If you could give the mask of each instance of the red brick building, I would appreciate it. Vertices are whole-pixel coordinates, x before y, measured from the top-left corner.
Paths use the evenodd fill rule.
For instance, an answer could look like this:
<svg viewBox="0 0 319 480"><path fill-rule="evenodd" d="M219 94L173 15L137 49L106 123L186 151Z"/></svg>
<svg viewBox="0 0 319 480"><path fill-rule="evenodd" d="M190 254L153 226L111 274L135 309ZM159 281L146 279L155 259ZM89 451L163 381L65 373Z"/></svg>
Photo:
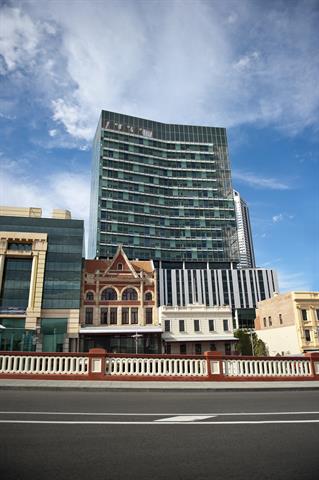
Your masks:
<svg viewBox="0 0 319 480"><path fill-rule="evenodd" d="M121 246L119 246L113 260L86 260L84 264L81 309L80 350L85 351L97 347L102 347L111 352L144 353L161 353L161 329L158 324L157 303L156 272L152 261L130 261Z"/></svg>

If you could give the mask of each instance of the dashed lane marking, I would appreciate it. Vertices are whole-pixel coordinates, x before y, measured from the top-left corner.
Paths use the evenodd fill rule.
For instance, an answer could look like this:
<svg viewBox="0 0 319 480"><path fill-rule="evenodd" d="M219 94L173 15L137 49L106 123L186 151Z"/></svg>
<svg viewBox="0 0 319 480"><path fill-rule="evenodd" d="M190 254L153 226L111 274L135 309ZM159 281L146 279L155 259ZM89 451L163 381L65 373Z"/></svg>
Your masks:
<svg viewBox="0 0 319 480"><path fill-rule="evenodd" d="M155 420L157 422L165 422L169 423L173 422L175 423L184 422L193 422L201 420L205 420L209 418L211 418L214 416L194 415L180 415L182 416L177 416L171 417Z"/></svg>

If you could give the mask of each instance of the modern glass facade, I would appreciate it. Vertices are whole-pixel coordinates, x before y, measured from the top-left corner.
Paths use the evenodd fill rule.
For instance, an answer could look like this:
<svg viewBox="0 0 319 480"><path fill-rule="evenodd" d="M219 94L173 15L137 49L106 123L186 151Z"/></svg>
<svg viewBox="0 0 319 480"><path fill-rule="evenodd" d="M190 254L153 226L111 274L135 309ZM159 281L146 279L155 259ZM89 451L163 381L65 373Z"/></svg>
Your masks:
<svg viewBox="0 0 319 480"><path fill-rule="evenodd" d="M48 245L44 277L42 304L42 309L80 309L81 270L84 255L83 248L84 227L82 220L70 220L62 219L0 216L0 230L7 232L32 232L48 234ZM26 308L28 300L29 287L31 278L31 258L7 258L6 260L0 298L1 307Z"/></svg>
<svg viewBox="0 0 319 480"><path fill-rule="evenodd" d="M129 258L150 259L168 261L187 261L238 262L238 242L225 128L166 124L106 111L102 111L94 142L92 170L91 201L91 220L89 238L89 257L113 257L118 244L122 244Z"/></svg>

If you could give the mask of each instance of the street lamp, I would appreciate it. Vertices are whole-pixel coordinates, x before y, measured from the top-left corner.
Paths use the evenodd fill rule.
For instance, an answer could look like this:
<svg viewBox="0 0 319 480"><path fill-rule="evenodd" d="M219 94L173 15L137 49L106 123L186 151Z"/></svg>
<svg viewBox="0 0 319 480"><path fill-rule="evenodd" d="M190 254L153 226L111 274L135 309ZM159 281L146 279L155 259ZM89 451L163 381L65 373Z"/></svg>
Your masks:
<svg viewBox="0 0 319 480"><path fill-rule="evenodd" d="M255 353L254 350L254 346L253 337L254 329L247 329L248 334L249 332L251 345L252 351L252 355L253 357Z"/></svg>
<svg viewBox="0 0 319 480"><path fill-rule="evenodd" d="M135 352L137 355L138 351L138 338L143 337L143 335L142 334L138 334L137 331L135 334L130 337L135 339Z"/></svg>

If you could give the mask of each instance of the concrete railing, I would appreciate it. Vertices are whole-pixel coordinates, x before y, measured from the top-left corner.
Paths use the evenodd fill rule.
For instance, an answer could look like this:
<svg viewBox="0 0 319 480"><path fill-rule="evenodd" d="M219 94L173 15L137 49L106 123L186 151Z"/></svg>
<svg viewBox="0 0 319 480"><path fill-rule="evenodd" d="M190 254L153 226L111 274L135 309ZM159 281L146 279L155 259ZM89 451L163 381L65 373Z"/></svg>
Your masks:
<svg viewBox="0 0 319 480"><path fill-rule="evenodd" d="M79 375L83 376L88 375L88 368L89 358L81 356L74 356L74 354L38 354L22 353L9 355L0 353L0 374L8 374L36 376L53 375L61 375L70 376Z"/></svg>
<svg viewBox="0 0 319 480"><path fill-rule="evenodd" d="M107 357L106 362L106 375L121 376L166 377L207 377L207 363L205 359L201 358L141 358L127 357L121 358Z"/></svg>
<svg viewBox="0 0 319 480"><path fill-rule="evenodd" d="M223 369L222 371L223 375L231 377L303 377L312 376L311 361L309 360L278 360L277 358L270 360L259 359L243 360L239 359L223 360Z"/></svg>
<svg viewBox="0 0 319 480"><path fill-rule="evenodd" d="M192 356L182 355L112 354L102 349L93 349L88 353L42 353L0 352L0 378L35 378L97 380L145 380L222 381L256 381L267 380L275 381L298 380L319 380L319 353L308 354L304 357L263 357L223 356L215 352L207 352L203 355Z"/></svg>

